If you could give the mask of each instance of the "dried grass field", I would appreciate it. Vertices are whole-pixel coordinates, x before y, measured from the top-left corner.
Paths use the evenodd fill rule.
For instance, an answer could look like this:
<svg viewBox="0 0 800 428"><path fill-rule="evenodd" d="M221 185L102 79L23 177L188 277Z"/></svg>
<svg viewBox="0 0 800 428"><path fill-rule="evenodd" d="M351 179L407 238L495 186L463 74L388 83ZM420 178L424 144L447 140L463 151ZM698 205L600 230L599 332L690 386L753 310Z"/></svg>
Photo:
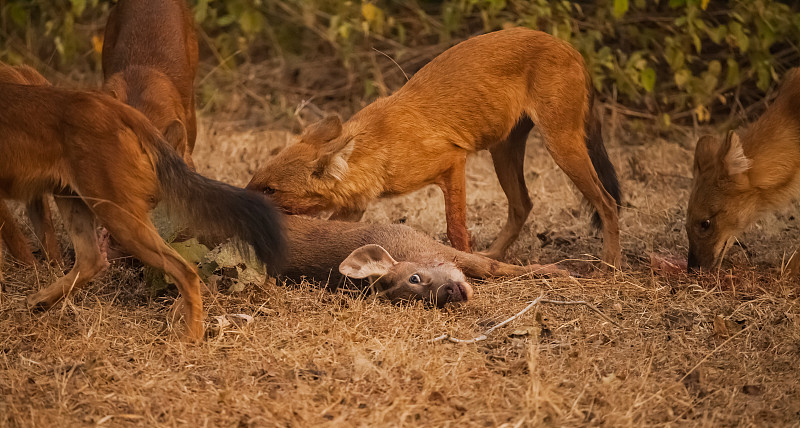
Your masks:
<svg viewBox="0 0 800 428"><path fill-rule="evenodd" d="M683 220L690 181L693 142L689 136L669 139L622 137L607 146L622 180L626 205L621 214L625 268L620 274L595 273L586 261L600 253L601 241L589 228L588 215L577 192L551 160L534 131L528 146L526 174L535 209L508 258L513 262L566 260L565 265L586 274L583 278L515 279L476 283L474 300L465 306L435 310L418 304L394 305L352 292L332 292L306 284L291 286L269 284L235 293L222 291L206 297L206 326L214 327L220 314L248 314L253 323L211 329L206 341L194 346L179 342L167 320L174 294L151 297L139 267L117 262L95 283L46 313L30 313L23 297L48 283L56 273L41 266L36 272L7 263L0 302L0 426L536 426L800 426L800 307L797 284L781 278L781 266L800 241L796 207L767 217L739 239L719 276L662 275L651 270L649 254L686 255ZM195 157L199 172L238 185L245 184L257 165L292 140L289 132L244 128L204 116ZM478 248L487 246L506 218L505 202L487 153L480 153L468 162L468 223ZM364 217L367 222L404 222L442 240L445 227L441 191L432 187L404 197L376 202ZM469 339L513 315L542 294L547 299L590 302L600 314L583 305L540 304L478 343L429 342L444 333Z"/></svg>

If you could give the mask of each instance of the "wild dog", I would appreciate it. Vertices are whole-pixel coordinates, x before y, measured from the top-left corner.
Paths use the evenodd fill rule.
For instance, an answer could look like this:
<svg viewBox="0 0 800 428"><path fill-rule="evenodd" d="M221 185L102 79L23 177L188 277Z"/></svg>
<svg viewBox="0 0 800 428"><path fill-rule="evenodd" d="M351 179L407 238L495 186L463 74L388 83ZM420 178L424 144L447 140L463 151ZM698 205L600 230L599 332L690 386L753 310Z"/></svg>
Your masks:
<svg viewBox="0 0 800 428"><path fill-rule="evenodd" d="M689 243L688 267L690 271L700 268L715 269L720 266L732 237L744 230L764 214L784 206L800 194L800 69L792 69L786 75L779 89L778 96L760 118L742 131L741 136L735 131L730 131L721 142L716 136L707 135L700 138L696 146L693 169L694 177L687 210L686 227ZM796 252L788 266L789 273L796 277L800 271L800 257Z"/></svg>
<svg viewBox="0 0 800 428"><path fill-rule="evenodd" d="M330 288L335 288L342 284L345 276L356 280L365 279L375 288L379 295L392 301L411 300L422 300L440 307L450 302L465 302L472 296L473 290L466 278L519 277L532 274L543 275L565 275L569 273L552 265L539 265L519 266L507 264L475 254L463 252L439 243L425 235L405 225L368 224L316 219L293 215L286 217L286 232L288 243L288 257L282 276L298 281L303 277L320 281L327 281Z"/></svg>
<svg viewBox="0 0 800 428"><path fill-rule="evenodd" d="M602 224L604 241L603 260L615 266L619 265L621 256L617 212L620 194L616 173L603 145L599 120L592 110L593 91L582 57L568 44L542 32L515 28L474 37L452 47L427 64L393 95L376 100L343 124L338 117L329 117L307 127L296 142L284 149L255 173L247 188L270 194L275 203L294 214L313 214L332 209L334 219L358 220L373 198L404 194L434 183L442 189L445 200L447 231L450 242L457 250L471 251L466 225L465 163L469 154L484 149L490 150L498 178L508 199L508 218L498 237L483 254L494 259L502 258L510 244L516 239L533 206L524 180L523 165L527 136L535 123L539 128L549 153L596 210L595 224Z"/></svg>
<svg viewBox="0 0 800 428"><path fill-rule="evenodd" d="M115 97L141 111L162 133L166 139L193 170L192 156L196 138L196 121L194 83L198 65L198 47L193 18L185 0L120 0L110 13L105 31L102 55L102 64L105 81L103 89Z"/></svg>
<svg viewBox="0 0 800 428"><path fill-rule="evenodd" d="M51 211L46 196L29 201L27 205L27 211L32 223L35 234L42 247L44 253L47 260L63 265L59 243L53 224ZM14 258L26 265L33 265L35 262L32 251L20 227L4 202L0 201L0 225L5 225L2 229L2 237L8 247L9 251ZM30 66L22 65L14 67L0 62L0 82L30 85L50 86L50 82Z"/></svg>
<svg viewBox="0 0 800 428"><path fill-rule="evenodd" d="M183 298L188 339L201 339L203 332L199 277L193 268L160 238L147 213L162 198L172 210L214 239L233 238L253 246L255 255L273 269L278 269L285 247L281 215L263 195L227 185L204 177L191 171L152 124L138 111L104 94L45 87L0 84L0 198L30 200L53 191L58 208L75 248L75 265L69 273L46 288L28 297L27 302L32 307L48 308L65 296L82 287L107 266L95 232L97 218L125 249L145 263L162 269L174 279Z"/></svg>

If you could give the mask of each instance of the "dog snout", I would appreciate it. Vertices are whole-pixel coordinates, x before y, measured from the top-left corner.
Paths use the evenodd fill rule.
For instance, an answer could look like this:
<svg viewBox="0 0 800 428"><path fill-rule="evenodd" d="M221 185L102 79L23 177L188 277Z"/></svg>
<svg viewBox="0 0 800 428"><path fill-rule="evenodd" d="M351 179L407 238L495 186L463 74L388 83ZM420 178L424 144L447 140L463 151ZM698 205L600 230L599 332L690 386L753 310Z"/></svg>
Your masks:
<svg viewBox="0 0 800 428"><path fill-rule="evenodd" d="M700 266L697 257L694 252L690 250L688 255L687 266L687 273L691 274L695 272L700 269L699 268Z"/></svg>

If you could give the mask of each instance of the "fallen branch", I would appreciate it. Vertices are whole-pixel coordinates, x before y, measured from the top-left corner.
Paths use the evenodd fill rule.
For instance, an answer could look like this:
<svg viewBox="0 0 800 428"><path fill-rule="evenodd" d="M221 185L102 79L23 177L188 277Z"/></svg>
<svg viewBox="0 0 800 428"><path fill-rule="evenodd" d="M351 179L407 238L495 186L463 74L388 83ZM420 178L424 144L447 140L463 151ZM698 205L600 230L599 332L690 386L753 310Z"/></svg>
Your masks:
<svg viewBox="0 0 800 428"><path fill-rule="evenodd" d="M502 322L493 326L480 335L471 339L460 339L453 337L446 333L432 339L428 342L438 342L443 340L447 340L454 343L474 343L485 340L497 329L506 325L524 314L539 303L546 303L560 305L583 305L594 311L605 320L619 327L618 323L603 313L591 303L584 301L563 301L544 299L544 295L542 294L530 303L526 307L516 314Z"/></svg>

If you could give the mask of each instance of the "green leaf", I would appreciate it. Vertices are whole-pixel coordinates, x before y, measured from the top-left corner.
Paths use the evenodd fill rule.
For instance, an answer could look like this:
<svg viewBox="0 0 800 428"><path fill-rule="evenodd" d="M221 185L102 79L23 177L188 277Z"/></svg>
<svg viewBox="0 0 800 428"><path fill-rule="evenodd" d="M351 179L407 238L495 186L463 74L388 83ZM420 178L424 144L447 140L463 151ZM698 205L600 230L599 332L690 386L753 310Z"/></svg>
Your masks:
<svg viewBox="0 0 800 428"><path fill-rule="evenodd" d="M235 21L236 21L236 16L232 15L233 14L229 14L219 17L217 20L217 25L220 27L224 27L229 25Z"/></svg>
<svg viewBox="0 0 800 428"><path fill-rule="evenodd" d="M196 238L192 238L182 242L175 242L170 244L184 260L191 264L196 264L202 261L209 252L209 248L202 244Z"/></svg>
<svg viewBox="0 0 800 428"><path fill-rule="evenodd" d="M368 25L367 28L378 34L382 35L385 21L385 16L383 10L371 3L364 3L361 8L362 15Z"/></svg>
<svg viewBox="0 0 800 428"><path fill-rule="evenodd" d="M82 14L86 7L86 0L71 0L72 8L73 13L77 16L79 16Z"/></svg>
<svg viewBox="0 0 800 428"><path fill-rule="evenodd" d="M613 17L620 18L625 15L629 8L629 0L614 0L613 7Z"/></svg>
<svg viewBox="0 0 800 428"><path fill-rule="evenodd" d="M709 62L708 67L708 73L716 77L720 75L721 69L721 63L717 60L713 60Z"/></svg>
<svg viewBox="0 0 800 428"><path fill-rule="evenodd" d="M772 79L772 74L769 66L763 63L758 63L756 66L757 81L756 86L762 91L766 91L771 83Z"/></svg>
<svg viewBox="0 0 800 428"><path fill-rule="evenodd" d="M700 54L702 46L701 40L697 34L693 32L691 35L694 45L696 52Z"/></svg>
<svg viewBox="0 0 800 428"><path fill-rule="evenodd" d="M258 33L263 29L264 25L264 20L263 15L254 9L248 8L242 14L240 18L240 25L242 29L246 34L251 35Z"/></svg>
<svg viewBox="0 0 800 428"><path fill-rule="evenodd" d="M665 58L670 66L671 70L675 71L683 68L685 63L685 55L680 47L670 36L665 39L666 48L664 54Z"/></svg>
<svg viewBox="0 0 800 428"><path fill-rule="evenodd" d="M702 93L710 95L718 86L718 78L715 76L707 72L702 74Z"/></svg>
<svg viewBox="0 0 800 428"><path fill-rule="evenodd" d="M28 11L23 7L21 2L19 3L13 3L9 5L8 10L9 15L11 19L17 26L21 28L25 28L28 24Z"/></svg>
<svg viewBox="0 0 800 428"><path fill-rule="evenodd" d="M205 21L208 14L208 6L209 0L198 0L196 5L194 9L194 18L197 23L201 23Z"/></svg>
<svg viewBox="0 0 800 428"><path fill-rule="evenodd" d="M669 4L668 2L669 7L673 8L677 8L685 5L686 4L686 0L669 0Z"/></svg>
<svg viewBox="0 0 800 428"><path fill-rule="evenodd" d="M743 28L740 22L731 22L728 26L730 39L734 42L734 45L738 47L741 53L745 53L748 50L750 41Z"/></svg>
<svg viewBox="0 0 800 428"><path fill-rule="evenodd" d="M656 81L656 73L654 69L649 66L641 71L640 76L641 81L642 85L647 92L652 92L654 89Z"/></svg>
<svg viewBox="0 0 800 428"><path fill-rule="evenodd" d="M726 25L721 25L713 29L708 29L707 33L711 39L715 44L720 44L728 34L728 29Z"/></svg>
<svg viewBox="0 0 800 428"><path fill-rule="evenodd" d="M684 88L688 81L692 78L692 74L690 70L684 68L678 71L674 75L674 80L678 88Z"/></svg>
<svg viewBox="0 0 800 428"><path fill-rule="evenodd" d="M739 85L741 81L739 70L739 66L734 58L728 58L727 63L727 72L725 82L726 86L730 87L734 87Z"/></svg>
<svg viewBox="0 0 800 428"><path fill-rule="evenodd" d="M149 289L151 296L155 296L160 292L167 289L172 282L161 270L148 266L146 266L144 270L144 279Z"/></svg>

